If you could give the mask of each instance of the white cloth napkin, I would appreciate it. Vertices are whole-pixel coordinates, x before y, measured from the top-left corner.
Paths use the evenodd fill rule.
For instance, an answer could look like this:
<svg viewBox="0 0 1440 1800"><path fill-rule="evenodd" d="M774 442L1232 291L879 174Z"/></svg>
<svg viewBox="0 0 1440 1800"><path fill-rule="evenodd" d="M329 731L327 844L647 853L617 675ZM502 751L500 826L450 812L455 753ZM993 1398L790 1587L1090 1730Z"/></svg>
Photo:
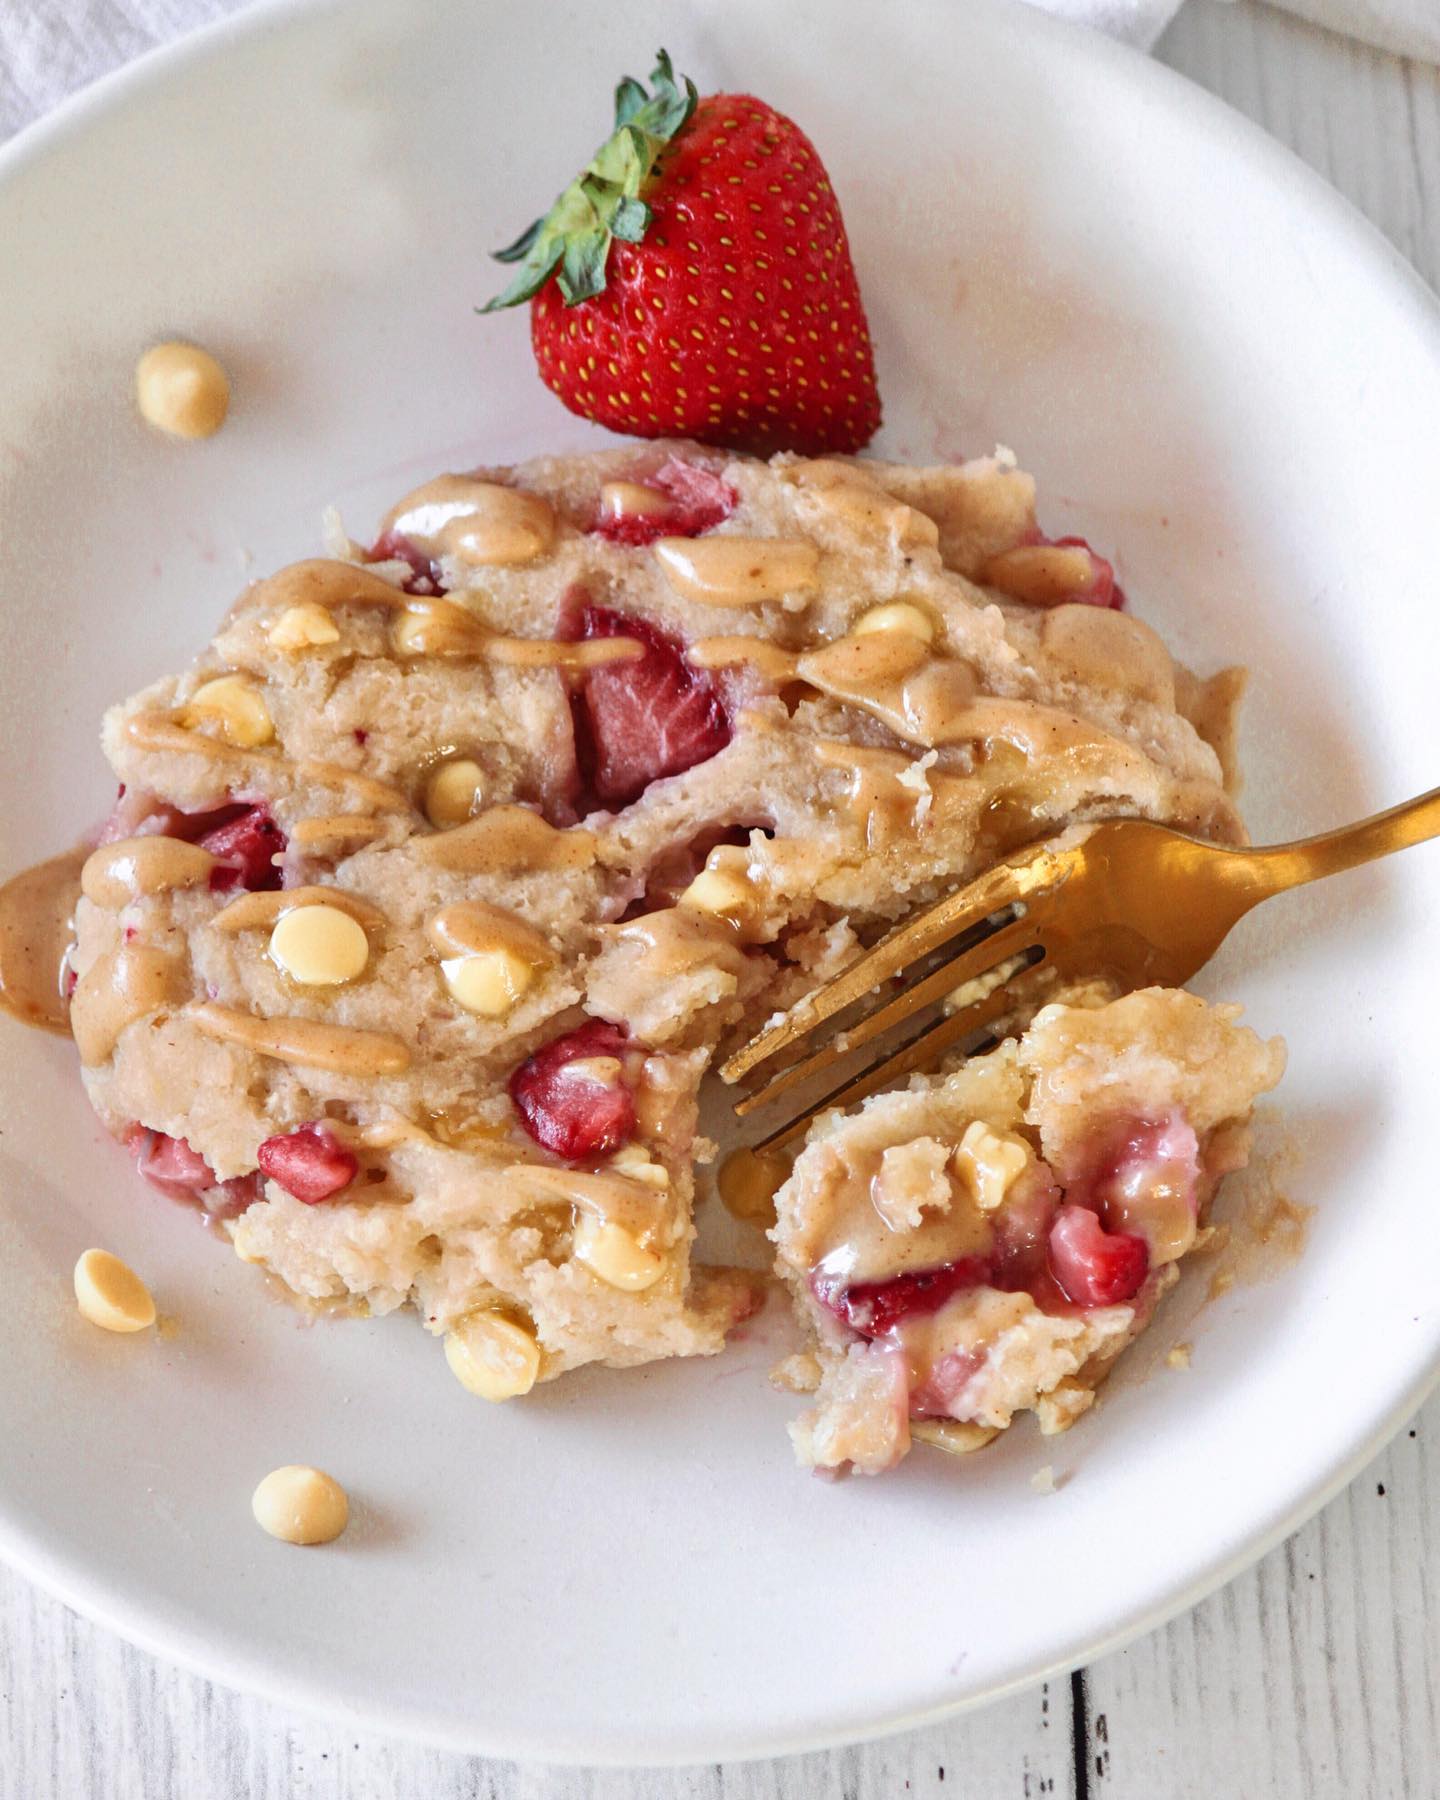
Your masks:
<svg viewBox="0 0 1440 1800"><path fill-rule="evenodd" d="M0 138L42 114L72 91L156 45L240 7L244 0L0 0ZM1278 5L1340 33L1361 37L1398 53L1440 61L1440 0L1277 0ZM1057 14L1093 26L1148 50L1180 5L1180 0L1030 0Z"/></svg>

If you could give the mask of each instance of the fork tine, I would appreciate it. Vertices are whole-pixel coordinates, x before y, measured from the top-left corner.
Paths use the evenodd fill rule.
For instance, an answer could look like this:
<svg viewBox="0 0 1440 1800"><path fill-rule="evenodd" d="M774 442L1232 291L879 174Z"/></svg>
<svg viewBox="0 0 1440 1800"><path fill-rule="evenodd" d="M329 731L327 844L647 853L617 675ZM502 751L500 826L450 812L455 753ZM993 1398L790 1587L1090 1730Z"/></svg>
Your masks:
<svg viewBox="0 0 1440 1800"><path fill-rule="evenodd" d="M989 972L1014 956L1032 948L1036 940L1034 924L1023 913L959 953L845 1030L844 1052L837 1052L830 1043L780 1070L764 1086L734 1104L734 1112L741 1117L779 1096L835 1060L838 1054L850 1053L970 980Z"/></svg>
<svg viewBox="0 0 1440 1800"><path fill-rule="evenodd" d="M877 1059L856 1075L832 1090L795 1117L751 1146L755 1154L782 1148L804 1134L818 1114L836 1107L847 1107L914 1072L931 1067L946 1050L997 1021L1015 1004L1007 982L982 1000L945 1017L916 1036L891 1055Z"/></svg>
<svg viewBox="0 0 1440 1800"><path fill-rule="evenodd" d="M809 1034L823 1022L952 939L980 927L995 914L1063 880L1079 862L1074 849L1060 851L1043 844L1019 858L1004 862L898 927L836 977L797 1003L775 1024L759 1033L721 1066L721 1077L731 1084ZM993 937L1007 922L1003 921L978 941Z"/></svg>

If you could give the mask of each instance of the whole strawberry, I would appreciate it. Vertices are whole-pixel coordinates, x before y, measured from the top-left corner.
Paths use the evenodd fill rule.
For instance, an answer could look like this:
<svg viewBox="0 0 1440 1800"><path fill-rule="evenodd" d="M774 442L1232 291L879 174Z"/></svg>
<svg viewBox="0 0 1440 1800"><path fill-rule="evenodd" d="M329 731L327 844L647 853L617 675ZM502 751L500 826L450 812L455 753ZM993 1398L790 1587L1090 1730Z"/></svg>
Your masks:
<svg viewBox="0 0 1440 1800"><path fill-rule="evenodd" d="M499 260L520 265L511 284L484 311L532 301L532 343L543 380L573 412L619 432L646 437L684 435L765 455L783 449L809 454L856 452L876 433L881 417L870 337L838 204L814 146L792 121L751 95L698 96L692 81L677 82L667 53L659 52L650 93L628 76L616 91L616 129L583 173Z"/></svg>

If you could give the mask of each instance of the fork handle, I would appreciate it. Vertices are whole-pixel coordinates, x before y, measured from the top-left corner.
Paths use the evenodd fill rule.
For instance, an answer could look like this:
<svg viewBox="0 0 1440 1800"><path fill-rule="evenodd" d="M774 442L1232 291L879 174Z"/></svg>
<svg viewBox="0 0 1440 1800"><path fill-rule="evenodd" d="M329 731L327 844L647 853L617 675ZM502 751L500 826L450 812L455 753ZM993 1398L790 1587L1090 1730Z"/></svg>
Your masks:
<svg viewBox="0 0 1440 1800"><path fill-rule="evenodd" d="M1370 862L1400 849L1440 837L1440 787L1348 826L1295 842L1257 849L1245 855L1265 896Z"/></svg>

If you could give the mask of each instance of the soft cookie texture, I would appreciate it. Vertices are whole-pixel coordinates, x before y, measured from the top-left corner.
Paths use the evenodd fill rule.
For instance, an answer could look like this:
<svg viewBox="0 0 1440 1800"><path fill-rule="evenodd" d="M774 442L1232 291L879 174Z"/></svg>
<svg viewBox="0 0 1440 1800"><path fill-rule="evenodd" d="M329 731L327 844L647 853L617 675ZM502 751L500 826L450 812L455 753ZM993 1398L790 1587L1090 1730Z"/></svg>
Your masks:
<svg viewBox="0 0 1440 1800"><path fill-rule="evenodd" d="M196 663L111 709L103 737L123 794L84 875L72 1013L91 1100L153 1181L222 1218L237 1252L313 1304L381 1313L411 1303L479 1392L511 1394L589 1361L618 1365L714 1351L756 1298L753 1277L692 1264L694 1168L714 1151L697 1133L697 1092L716 1049L838 968L866 936L1022 843L1101 815L1139 814L1230 842L1243 836L1221 772L1230 679L1196 680L1118 602L1112 571L1085 546L1056 556L1035 525L1033 483L1005 457L925 470L867 461L733 458L682 442L440 477L398 503L366 551L331 526L329 552L251 585ZM948 1175L923 1146L888 1167L899 1228L933 1203ZM869 1391L882 1378L856 1357L855 1383Z"/></svg>
<svg viewBox="0 0 1440 1800"><path fill-rule="evenodd" d="M815 1405L791 1428L800 1462L829 1471L884 1472L906 1455L913 1434L968 1450L989 1441L1023 1409L1037 1413L1043 1432L1063 1430L1093 1403L1097 1383L1151 1315L1201 1231L1218 1182L1247 1161L1250 1108L1281 1077L1283 1050L1235 1023L1236 1010L1172 990L1151 989L1108 1001L1093 989L1041 1008L1024 1034L946 1074L870 1100L852 1118L833 1113L818 1120L777 1201L778 1266L810 1328L819 1379Z"/></svg>

